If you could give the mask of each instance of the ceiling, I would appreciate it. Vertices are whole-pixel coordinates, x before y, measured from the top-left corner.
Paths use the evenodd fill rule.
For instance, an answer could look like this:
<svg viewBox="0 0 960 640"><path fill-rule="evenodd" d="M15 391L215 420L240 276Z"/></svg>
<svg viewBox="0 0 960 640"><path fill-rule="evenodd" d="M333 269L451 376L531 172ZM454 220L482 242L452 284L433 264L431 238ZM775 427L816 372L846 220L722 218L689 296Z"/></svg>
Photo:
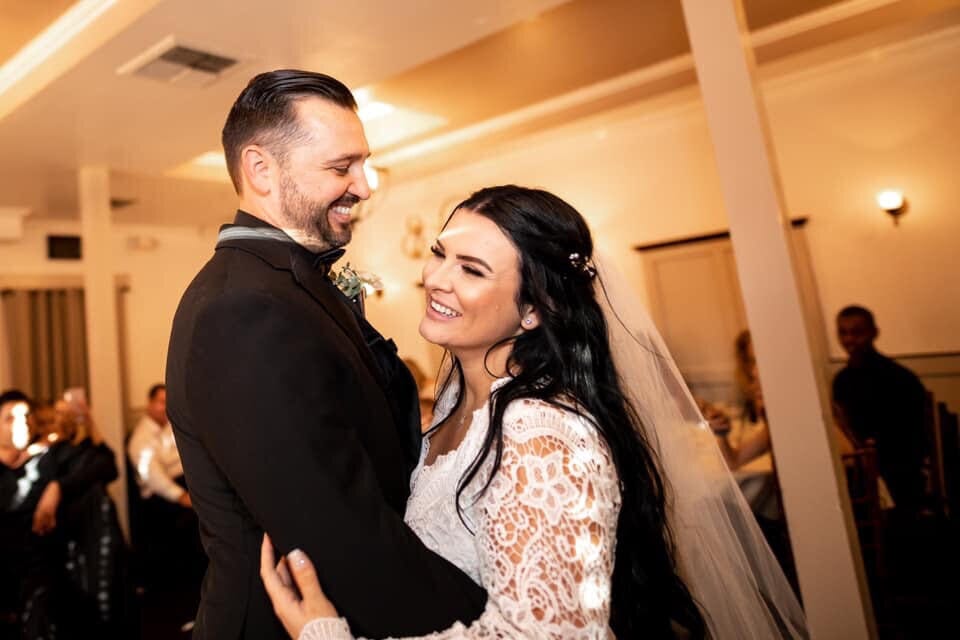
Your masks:
<svg viewBox="0 0 960 640"><path fill-rule="evenodd" d="M112 169L114 195L137 203L115 212L115 220L179 224L194 223L198 201L219 218L233 201L228 183L169 178L168 172L199 154L219 148L219 132L230 105L251 75L270 68L297 67L324 70L355 88L367 87L374 99L437 119L435 128L378 148L384 158L403 158L403 150L599 84L684 58L689 50L679 0L489 0L479 3L432 0L357 0L349 3L318 3L313 0L278 0L266 11L261 3L220 0L160 0L152 3L123 29L107 38L0 120L0 196L0 206L28 206L39 217L76 217L76 167L101 164ZM906 26L960 22L960 0L744 0L747 21L753 32L757 59L766 62L879 33L895 37ZM181 44L241 60L212 86L188 89L115 72L118 67L170 34ZM672 70L622 89L497 130L500 135L512 134L694 82L691 65L678 63ZM0 0L0 55L25 42L71 3ZM452 159L449 152L431 155L434 163ZM394 161L425 166L423 159Z"/></svg>
<svg viewBox="0 0 960 640"><path fill-rule="evenodd" d="M74 0L47 0L43 1L13 0L0 0L0 54L0 61L6 60L38 34L73 4Z"/></svg>

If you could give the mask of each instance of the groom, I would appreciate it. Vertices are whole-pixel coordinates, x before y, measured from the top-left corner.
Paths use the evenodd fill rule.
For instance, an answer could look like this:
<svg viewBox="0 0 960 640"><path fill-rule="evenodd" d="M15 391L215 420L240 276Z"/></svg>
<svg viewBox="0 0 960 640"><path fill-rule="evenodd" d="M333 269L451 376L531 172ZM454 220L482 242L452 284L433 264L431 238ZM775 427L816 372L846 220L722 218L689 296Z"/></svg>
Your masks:
<svg viewBox="0 0 960 640"><path fill-rule="evenodd" d="M266 639L287 637L272 611L258 573L260 543L265 530L282 553L298 547L311 557L334 605L349 621L355 634L370 637L421 635L477 618L485 605L485 592L455 567L427 549L402 521L411 472L420 451L416 390L393 345L374 330L330 281L328 271L351 238L351 208L371 194L362 169L369 152L353 96L339 80L317 73L284 69L255 76L233 105L222 132L228 170L241 202L233 224L222 227L214 255L186 290L174 319L167 366L168 408L209 562L193 637Z"/></svg>

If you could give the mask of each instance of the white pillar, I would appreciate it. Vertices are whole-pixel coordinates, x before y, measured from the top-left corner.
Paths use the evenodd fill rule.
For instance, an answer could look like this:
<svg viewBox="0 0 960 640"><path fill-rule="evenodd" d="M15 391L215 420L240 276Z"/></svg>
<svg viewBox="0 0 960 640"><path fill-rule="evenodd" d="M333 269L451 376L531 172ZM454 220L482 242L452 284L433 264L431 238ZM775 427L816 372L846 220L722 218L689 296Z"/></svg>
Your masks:
<svg viewBox="0 0 960 640"><path fill-rule="evenodd" d="M116 294L116 282L113 256L112 227L110 203L109 170L105 167L84 167L79 170L78 185L81 224L90 400L93 417L104 439L116 455L120 478L109 486L110 494L115 501L124 531L128 531L123 401L121 392L119 342Z"/></svg>
<svg viewBox="0 0 960 640"><path fill-rule="evenodd" d="M714 149L742 289L762 382L786 513L808 624L813 638L853 640L875 636L875 627L844 481L839 480L841 472L832 433L828 399L822 396L791 255L788 221L764 111L756 89L755 65L740 0L681 0Z"/></svg>

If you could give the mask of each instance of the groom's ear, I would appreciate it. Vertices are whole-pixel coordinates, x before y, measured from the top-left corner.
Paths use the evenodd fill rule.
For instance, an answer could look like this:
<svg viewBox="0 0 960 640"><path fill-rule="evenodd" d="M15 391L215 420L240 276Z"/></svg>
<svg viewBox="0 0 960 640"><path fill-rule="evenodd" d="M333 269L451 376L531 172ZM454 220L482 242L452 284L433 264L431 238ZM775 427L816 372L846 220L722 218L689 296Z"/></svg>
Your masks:
<svg viewBox="0 0 960 640"><path fill-rule="evenodd" d="M274 188L276 168L276 161L271 153L259 145L251 144L241 149L240 161L244 182L257 194L261 196L268 195Z"/></svg>

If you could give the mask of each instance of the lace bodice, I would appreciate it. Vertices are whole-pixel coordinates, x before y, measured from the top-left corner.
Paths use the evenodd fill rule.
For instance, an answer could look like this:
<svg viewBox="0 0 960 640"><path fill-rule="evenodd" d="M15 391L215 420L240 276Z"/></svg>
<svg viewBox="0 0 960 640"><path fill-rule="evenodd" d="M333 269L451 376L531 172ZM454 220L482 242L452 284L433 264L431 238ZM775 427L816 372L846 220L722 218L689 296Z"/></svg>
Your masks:
<svg viewBox="0 0 960 640"><path fill-rule="evenodd" d="M611 577L613 572L616 525L620 507L619 481L608 449L598 432L587 419L539 400L525 399L510 403L503 418L504 449L501 464L486 493L476 496L491 473L492 455L461 496L462 521L454 503L458 482L479 452L488 428L488 406L477 411L460 446L425 466L430 439L425 438L419 463L412 476L406 521L428 547L458 566L488 591L488 602L480 618L468 626L460 624L424 637L439 640L458 638L612 638L609 626ZM344 619L314 619L301 631L300 640L352 639ZM435 425L451 412L458 390L449 387L436 406ZM502 379L493 384L494 392L507 381Z"/></svg>

